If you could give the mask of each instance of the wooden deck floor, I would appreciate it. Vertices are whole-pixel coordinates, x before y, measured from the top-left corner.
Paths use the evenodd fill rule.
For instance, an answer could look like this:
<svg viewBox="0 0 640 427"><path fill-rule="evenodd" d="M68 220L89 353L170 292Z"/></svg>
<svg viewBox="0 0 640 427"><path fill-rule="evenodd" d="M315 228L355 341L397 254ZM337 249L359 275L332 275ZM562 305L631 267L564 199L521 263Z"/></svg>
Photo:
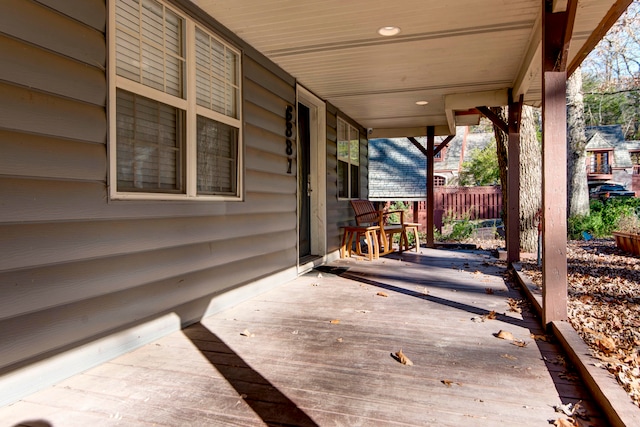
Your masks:
<svg viewBox="0 0 640 427"><path fill-rule="evenodd" d="M530 334L542 334L538 322L527 313L508 312L507 298L522 298L504 283L503 271L489 256L471 252L422 249L422 254L406 254L374 261L340 260L197 324L26 398L0 410L1 425L67 426L156 425L183 426L257 426L261 425L336 426L544 426L562 416L554 411L553 406L583 400L595 426L607 425L581 385L562 364L558 345L532 339ZM494 336L502 329L528 344L524 348ZM414 365L402 365L391 356L401 348ZM498 313L496 320L480 320L493 310Z"/></svg>

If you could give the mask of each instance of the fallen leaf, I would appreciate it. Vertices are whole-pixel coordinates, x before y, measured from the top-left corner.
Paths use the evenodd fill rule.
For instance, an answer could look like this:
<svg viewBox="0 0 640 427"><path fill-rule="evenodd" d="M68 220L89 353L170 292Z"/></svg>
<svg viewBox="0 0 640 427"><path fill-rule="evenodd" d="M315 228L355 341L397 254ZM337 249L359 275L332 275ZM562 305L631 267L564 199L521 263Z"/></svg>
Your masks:
<svg viewBox="0 0 640 427"><path fill-rule="evenodd" d="M340 322L340 320L338 319L334 319L329 322L332 324L339 324Z"/></svg>
<svg viewBox="0 0 640 427"><path fill-rule="evenodd" d="M500 330L496 336L501 339L514 341L513 340L515 339L512 333L507 331L501 330Z"/></svg>
<svg viewBox="0 0 640 427"><path fill-rule="evenodd" d="M375 295L383 297L389 297L387 296L389 295L384 292L379 292Z"/></svg>
<svg viewBox="0 0 640 427"><path fill-rule="evenodd" d="M550 337L546 335L541 334L537 334L531 333L530 336L533 339L537 341L543 341L547 342L550 341Z"/></svg>
<svg viewBox="0 0 640 427"><path fill-rule="evenodd" d="M615 342L612 338L599 334L596 339L596 344L600 350L607 354L608 354L612 353L616 351L616 346Z"/></svg>
<svg viewBox="0 0 640 427"><path fill-rule="evenodd" d="M246 329L244 331L240 333L240 335L248 337L253 337L256 335L251 333Z"/></svg>
<svg viewBox="0 0 640 427"><path fill-rule="evenodd" d="M462 385L460 382L456 382L446 379L444 380L442 380L441 383L442 383L448 387L450 387L454 384L459 386L463 386Z"/></svg>
<svg viewBox="0 0 640 427"><path fill-rule="evenodd" d="M402 364L409 366L413 366L413 362L402 352L401 348L399 351L395 353L395 357L394 358Z"/></svg>
<svg viewBox="0 0 640 427"><path fill-rule="evenodd" d="M509 306L509 311L519 313L523 312L522 311L521 304L524 302L521 300L517 300L512 298L508 298L507 302Z"/></svg>
<svg viewBox="0 0 640 427"><path fill-rule="evenodd" d="M511 360L517 360L517 357L507 354L500 355L502 356L500 357L505 358Z"/></svg>
<svg viewBox="0 0 640 427"><path fill-rule="evenodd" d="M494 290L491 288L485 288L485 291L486 293L492 295L490 294L494 294Z"/></svg>
<svg viewBox="0 0 640 427"><path fill-rule="evenodd" d="M579 427L573 419L569 418L570 419L557 419L553 424L554 426L559 427Z"/></svg>
<svg viewBox="0 0 640 427"><path fill-rule="evenodd" d="M527 346L528 344L528 343L522 340L515 340L511 343L514 345L523 348Z"/></svg>
<svg viewBox="0 0 640 427"><path fill-rule="evenodd" d="M560 373L559 376L562 379L566 379L564 380L572 381L576 382L580 380L580 377L574 373L568 372L562 372L564 373Z"/></svg>
<svg viewBox="0 0 640 427"><path fill-rule="evenodd" d="M343 338L339 338L335 341L342 343L343 342Z"/></svg>
<svg viewBox="0 0 640 427"><path fill-rule="evenodd" d="M574 418L577 416L583 419L589 419L586 409L582 404L582 401L578 401L577 403L573 404L571 403L558 405L554 405L553 407L555 411Z"/></svg>
<svg viewBox="0 0 640 427"><path fill-rule="evenodd" d="M491 311L490 313L485 316L484 317L489 320L493 320L496 319L496 315L497 316L495 311Z"/></svg>

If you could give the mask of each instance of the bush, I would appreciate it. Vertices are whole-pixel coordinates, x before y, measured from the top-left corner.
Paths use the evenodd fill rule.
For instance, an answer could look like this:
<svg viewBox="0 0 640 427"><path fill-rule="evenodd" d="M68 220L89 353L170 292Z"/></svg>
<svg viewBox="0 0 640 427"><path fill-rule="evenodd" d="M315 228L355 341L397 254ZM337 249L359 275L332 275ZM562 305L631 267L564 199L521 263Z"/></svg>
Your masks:
<svg viewBox="0 0 640 427"><path fill-rule="evenodd" d="M603 203L597 199L590 202L590 214L585 216L573 216L567 219L568 237L571 239L582 239L582 232L587 232L597 238L610 237L612 232L618 228L621 220L626 217L637 216L640 208L640 199L636 198L612 198Z"/></svg>
<svg viewBox="0 0 640 427"><path fill-rule="evenodd" d="M470 212L468 212L459 220L454 220L455 217L452 212L448 212L446 216L443 218L443 232L441 233L436 230L435 233L435 239L441 241L462 241L472 236L477 226L474 222L470 220Z"/></svg>

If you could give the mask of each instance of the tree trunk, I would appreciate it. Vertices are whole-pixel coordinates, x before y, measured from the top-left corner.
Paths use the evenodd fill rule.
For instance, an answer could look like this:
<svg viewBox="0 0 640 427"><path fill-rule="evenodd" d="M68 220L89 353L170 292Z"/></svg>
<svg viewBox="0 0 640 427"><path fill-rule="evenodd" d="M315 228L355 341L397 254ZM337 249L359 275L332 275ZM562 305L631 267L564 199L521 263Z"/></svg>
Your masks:
<svg viewBox="0 0 640 427"><path fill-rule="evenodd" d="M502 198L502 202L501 219L503 220L503 224L506 224L507 200L507 194L508 146L508 135L505 133L498 127L494 125L493 128L496 141L497 156L500 174L500 178ZM491 110L506 123L508 120L505 107L491 107Z"/></svg>
<svg viewBox="0 0 640 427"><path fill-rule="evenodd" d="M579 66L568 80L566 93L567 101L567 171L567 193L568 197L567 210L567 216L584 215L589 215L589 201L586 162L587 161L584 111L584 106L582 90L582 77L581 70Z"/></svg>
<svg viewBox="0 0 640 427"><path fill-rule="evenodd" d="M537 137L536 120L537 116L535 108L524 105L522 110L520 138L520 246L522 251L536 253L538 244L538 230L539 214L542 203L542 170L541 145Z"/></svg>
<svg viewBox="0 0 640 427"><path fill-rule="evenodd" d="M535 110L528 106L523 106L521 119L520 140L520 231L520 250L527 252L536 252L538 241L538 213L541 207L541 147L537 139ZM508 135L494 125L494 133L497 144L498 163L500 167L500 177L503 199L503 222L507 204L507 167L508 153L507 149ZM496 107L491 110L500 116L503 120L507 121L506 108Z"/></svg>

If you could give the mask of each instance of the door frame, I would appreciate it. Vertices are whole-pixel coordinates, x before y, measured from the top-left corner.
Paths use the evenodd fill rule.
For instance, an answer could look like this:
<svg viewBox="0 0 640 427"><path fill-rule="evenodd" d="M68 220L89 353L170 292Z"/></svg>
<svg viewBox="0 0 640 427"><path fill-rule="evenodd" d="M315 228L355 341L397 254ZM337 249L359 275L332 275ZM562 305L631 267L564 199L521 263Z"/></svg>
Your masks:
<svg viewBox="0 0 640 427"><path fill-rule="evenodd" d="M296 123L297 121L297 104L301 103L309 108L310 122L310 178L311 196L310 217L311 253L325 261L327 248L326 179L327 158L326 149L326 106L325 102L297 83L296 88L297 101L296 106ZM296 216L298 234L300 229L299 215ZM298 134L297 141L297 147L299 152L300 139ZM299 241L296 246L299 250ZM298 192L298 198L302 197Z"/></svg>

